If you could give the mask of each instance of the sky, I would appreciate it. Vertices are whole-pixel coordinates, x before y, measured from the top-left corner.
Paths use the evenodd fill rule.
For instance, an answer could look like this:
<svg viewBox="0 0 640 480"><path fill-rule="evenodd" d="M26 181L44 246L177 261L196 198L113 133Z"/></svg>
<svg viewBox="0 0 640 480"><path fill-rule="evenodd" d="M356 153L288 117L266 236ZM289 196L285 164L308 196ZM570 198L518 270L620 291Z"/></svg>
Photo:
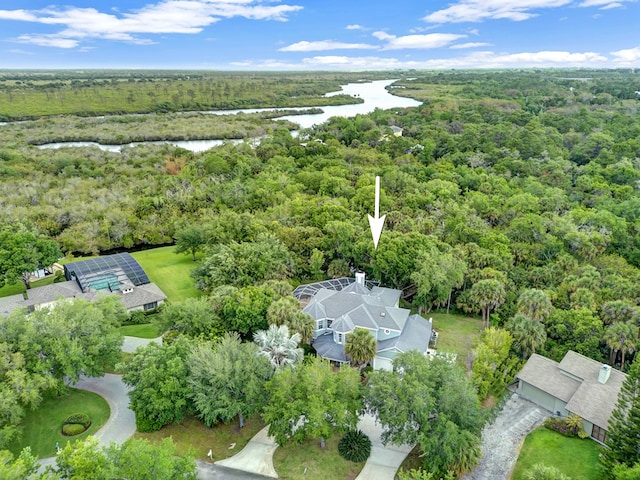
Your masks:
<svg viewBox="0 0 640 480"><path fill-rule="evenodd" d="M348 70L559 67L615 68L622 67L640 67L640 0L242 0L61 0L61 4L37 0L0 0L0 68L88 68L258 70Z"/></svg>

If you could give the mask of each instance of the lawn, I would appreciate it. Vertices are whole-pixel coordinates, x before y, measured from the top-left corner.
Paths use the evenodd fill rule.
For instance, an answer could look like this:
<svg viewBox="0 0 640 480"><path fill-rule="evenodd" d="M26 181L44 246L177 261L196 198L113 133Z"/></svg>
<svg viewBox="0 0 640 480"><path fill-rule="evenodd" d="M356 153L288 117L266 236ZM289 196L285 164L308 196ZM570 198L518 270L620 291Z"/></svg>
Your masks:
<svg viewBox="0 0 640 480"><path fill-rule="evenodd" d="M598 459L599 447L597 443L589 439L569 438L544 427L540 427L527 436L521 450L512 475L512 480L524 480L525 474L534 464L541 463L558 468L561 472L576 480L600 480L604 478Z"/></svg>
<svg viewBox="0 0 640 480"><path fill-rule="evenodd" d="M41 458L54 456L56 452L55 448L57 443L63 448L68 441L82 440L88 436L96 433L99 428L103 426L110 416L110 409L106 401L98 395L87 391L69 388L67 393L62 397L52 396L45 399L38 409L26 415L23 421L23 434L20 442L13 443L10 449L16 456L25 446L30 446L33 454ZM82 434L72 437L65 437L61 432L63 422L70 414L84 413L90 416L92 424L88 430Z"/></svg>
<svg viewBox="0 0 640 480"><path fill-rule="evenodd" d="M161 333L158 327L155 323L146 323L148 324L128 325L122 326L118 328L118 329L122 335L148 339L158 338L161 334Z"/></svg>
<svg viewBox="0 0 640 480"><path fill-rule="evenodd" d="M141 265L149 277L151 281L157 284L167 296L169 301L174 302L179 302L189 298L201 296L201 292L195 288L193 280L189 274L196 264L192 260L190 255L180 254L174 254L174 246L166 246L153 249L130 253Z"/></svg>
<svg viewBox="0 0 640 480"><path fill-rule="evenodd" d="M197 417L188 417L180 423L166 426L157 432L147 433L136 432L134 438L144 438L155 444L159 444L164 438L171 437L176 446L177 454L184 454L191 451L196 458L207 461L207 453L211 448L214 462L234 455L244 448L250 439L265 426L260 417L256 416L247 420L244 428L239 429L237 420L226 424L218 425L213 428L207 428ZM232 444L236 444L233 448L229 448Z"/></svg>
<svg viewBox="0 0 640 480"><path fill-rule="evenodd" d="M458 363L463 366L467 366L467 357L478 343L480 335L482 331L481 320L476 318L456 314L436 313L422 314L426 318L433 318L433 327L439 334L437 346L437 350L441 352L452 352L456 354Z"/></svg>
<svg viewBox="0 0 640 480"><path fill-rule="evenodd" d="M336 448L342 435L336 435L326 440L326 449L321 449L319 439L313 439L299 445L287 444L276 449L273 457L274 467L278 474L280 479L287 480L295 480L304 478L306 480L354 480L364 466L364 462L356 463L348 461L341 457Z"/></svg>

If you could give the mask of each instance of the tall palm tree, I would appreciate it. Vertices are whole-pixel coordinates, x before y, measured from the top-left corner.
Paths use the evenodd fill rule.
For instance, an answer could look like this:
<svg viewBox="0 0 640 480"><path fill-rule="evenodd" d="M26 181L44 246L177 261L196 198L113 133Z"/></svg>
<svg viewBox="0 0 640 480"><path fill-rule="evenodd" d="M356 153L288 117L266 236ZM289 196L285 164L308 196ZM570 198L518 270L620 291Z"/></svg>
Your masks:
<svg viewBox="0 0 640 480"><path fill-rule="evenodd" d="M519 349L522 356L525 359L532 355L537 349L543 346L546 341L546 331L543 323L535 321L520 313L515 315L507 324L506 327L513 337L515 346Z"/></svg>
<svg viewBox="0 0 640 480"><path fill-rule="evenodd" d="M303 359L303 350L297 347L300 341L300 335L296 333L290 336L288 327L284 325L279 326L275 325L270 325L268 329L259 331L254 334L254 341L260 348L259 354L267 357L275 368L278 369L288 366L292 366Z"/></svg>
<svg viewBox="0 0 640 480"><path fill-rule="evenodd" d="M517 306L518 312L526 316L532 320L540 322L545 320L551 312L552 306L550 299L545 292L539 289L525 289L520 295L517 302Z"/></svg>
<svg viewBox="0 0 640 480"><path fill-rule="evenodd" d="M605 329L604 339L607 345L611 349L610 362L612 364L618 351L622 352L621 366L621 370L624 370L625 358L626 352L633 352L637 347L639 336L639 331L638 327L630 323L615 323Z"/></svg>
<svg viewBox="0 0 640 480"><path fill-rule="evenodd" d="M351 333L347 334L344 348L345 354L350 361L351 365L361 370L366 364L371 362L375 356L377 351L377 341L373 334L368 330L363 328L357 328Z"/></svg>
<svg viewBox="0 0 640 480"><path fill-rule="evenodd" d="M307 344L311 342L315 328L316 322L310 314L300 311L298 311L290 318L287 324L291 333L300 334L300 341Z"/></svg>
<svg viewBox="0 0 640 480"><path fill-rule="evenodd" d="M502 283L494 279L485 279L477 282L472 286L470 293L470 299L480 307L482 314L483 328L488 327L490 314L492 310L498 307L504 303L506 294Z"/></svg>

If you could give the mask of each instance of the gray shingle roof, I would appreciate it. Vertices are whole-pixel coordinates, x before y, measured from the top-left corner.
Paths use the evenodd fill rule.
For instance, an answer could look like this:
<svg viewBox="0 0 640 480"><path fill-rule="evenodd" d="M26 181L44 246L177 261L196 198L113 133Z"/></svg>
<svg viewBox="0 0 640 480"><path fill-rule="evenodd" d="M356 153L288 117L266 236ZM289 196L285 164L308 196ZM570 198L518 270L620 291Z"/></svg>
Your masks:
<svg viewBox="0 0 640 480"><path fill-rule="evenodd" d="M347 359L344 353L344 349L343 345L338 344L333 341L333 334L324 334L326 335L321 335L314 340L313 346L316 351L321 357L340 362L346 362Z"/></svg>
<svg viewBox="0 0 640 480"><path fill-rule="evenodd" d="M619 392L626 377L624 373L612 368L608 380L603 384L599 382L598 378L602 364L594 360L569 350L560 363L554 361L536 354L531 357L517 377L567 403L565 408L569 411L576 414L595 425L607 430L610 416L615 407Z"/></svg>
<svg viewBox="0 0 640 480"><path fill-rule="evenodd" d="M138 308L151 303L164 301L167 297L157 285L153 283L142 285L140 285L134 288L132 292L124 294L120 292L116 293L124 304L127 309Z"/></svg>
<svg viewBox="0 0 640 480"><path fill-rule="evenodd" d="M9 315L13 311L20 308L26 307L25 301L22 293L9 296L0 298L0 314L5 315Z"/></svg>

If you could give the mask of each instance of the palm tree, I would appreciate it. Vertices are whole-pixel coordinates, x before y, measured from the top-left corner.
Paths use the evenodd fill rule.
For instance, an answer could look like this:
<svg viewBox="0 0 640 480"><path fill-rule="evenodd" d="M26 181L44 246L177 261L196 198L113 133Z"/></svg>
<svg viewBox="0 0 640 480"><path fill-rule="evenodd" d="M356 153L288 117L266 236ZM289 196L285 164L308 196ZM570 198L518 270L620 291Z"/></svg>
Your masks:
<svg viewBox="0 0 640 480"><path fill-rule="evenodd" d="M266 314L267 320L270 325L285 325L289 324L290 318L300 311L300 303L294 296L285 296L274 301L269 307Z"/></svg>
<svg viewBox="0 0 640 480"><path fill-rule="evenodd" d="M515 315L507 324L506 327L513 337L515 346L520 350L522 357L526 359L531 355L546 342L546 331L543 323L535 321L520 313Z"/></svg>
<svg viewBox="0 0 640 480"><path fill-rule="evenodd" d="M300 335L300 341L303 343L310 343L315 330L316 322L310 314L300 311L298 311L290 318L287 324L291 332Z"/></svg>
<svg viewBox="0 0 640 480"><path fill-rule="evenodd" d="M638 309L635 305L627 300L617 300L604 303L601 308L600 317L605 325L609 325L618 322L627 322L633 319L637 313Z"/></svg>
<svg viewBox="0 0 640 480"><path fill-rule="evenodd" d="M377 350L377 341L373 334L368 330L363 328L357 328L351 333L347 334L344 347L345 355L349 358L351 365L361 370L364 366L372 361L376 354Z"/></svg>
<svg viewBox="0 0 640 480"><path fill-rule="evenodd" d="M627 351L631 353L637 348L639 333L638 327L630 323L615 323L605 329L604 339L607 345L611 350L610 359L610 363L614 362L617 352L622 351L621 370L624 370L625 359L625 355Z"/></svg>
<svg viewBox="0 0 640 480"><path fill-rule="evenodd" d="M292 366L303 359L303 350L297 347L300 341L300 335L297 333L289 336L289 328L285 325L270 325L268 329L259 331L254 334L254 342L259 346L260 350L259 354L267 357L275 368L278 369L288 366Z"/></svg>
<svg viewBox="0 0 640 480"><path fill-rule="evenodd" d="M551 312L552 306L550 299L544 291L537 289L525 289L520 295L517 302L517 306L518 312L524 315L532 320L540 322L545 320Z"/></svg>
<svg viewBox="0 0 640 480"><path fill-rule="evenodd" d="M502 283L494 279L485 279L477 282L472 286L470 293L470 299L480 307L482 314L483 328L486 328L489 324L489 319L491 311L504 303L506 294Z"/></svg>

